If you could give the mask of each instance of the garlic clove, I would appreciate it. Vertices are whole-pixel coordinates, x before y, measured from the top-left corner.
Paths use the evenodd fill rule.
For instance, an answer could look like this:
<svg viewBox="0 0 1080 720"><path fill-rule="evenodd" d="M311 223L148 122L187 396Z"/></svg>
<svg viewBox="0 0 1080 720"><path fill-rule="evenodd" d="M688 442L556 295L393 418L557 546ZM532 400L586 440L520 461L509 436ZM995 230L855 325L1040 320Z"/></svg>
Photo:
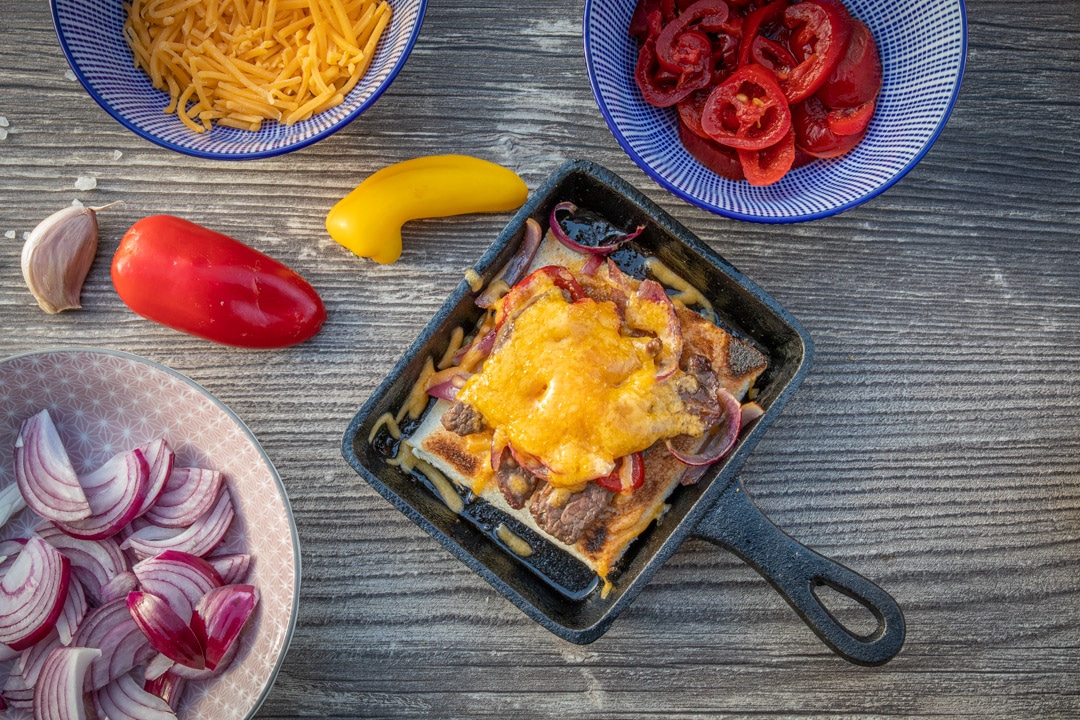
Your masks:
<svg viewBox="0 0 1080 720"><path fill-rule="evenodd" d="M40 223L30 234L23 247L21 262L24 280L41 308L47 313L55 314L67 309L81 308L80 297L82 287L96 254L98 235L97 212L110 206L94 208L70 206L53 214Z"/></svg>

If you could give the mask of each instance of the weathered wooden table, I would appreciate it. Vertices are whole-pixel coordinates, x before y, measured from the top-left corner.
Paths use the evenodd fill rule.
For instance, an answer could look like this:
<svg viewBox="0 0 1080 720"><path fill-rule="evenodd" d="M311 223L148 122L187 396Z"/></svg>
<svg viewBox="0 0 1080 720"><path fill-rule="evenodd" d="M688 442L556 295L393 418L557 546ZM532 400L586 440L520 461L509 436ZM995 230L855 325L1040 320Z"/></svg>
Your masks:
<svg viewBox="0 0 1080 720"><path fill-rule="evenodd" d="M302 543L303 583L297 629L285 665L259 717L531 718L822 717L1077 718L1080 714L1080 162L1080 12L1072 0L971 0L968 70L957 108L936 146L908 176L882 196L839 217L796 226L770 227L725 220L679 202L650 181L618 148L593 102L581 54L581 2L431 3L419 42L393 87L358 121L317 145L276 159L233 163L186 158L140 140L107 116L71 77L54 36L47 3L0 0L0 114L10 121L0 145L0 237L0 300L0 355L57 346L102 346L139 354L189 375L236 411L260 439L288 487ZM623 175L775 296L804 323L816 342L816 362L800 391L755 451L741 475L763 509L790 534L877 581L900 601L909 624L906 647L892 663L874 670L848 665L829 652L755 572L711 545L688 541L602 639L588 647L567 644L536 625L373 492L341 460L338 443L347 422L509 216L469 216L409 225L402 260L384 267L351 256L327 237L322 223L329 206L371 172L392 161L440 151L474 154L506 164L534 187L566 158L592 159ZM109 261L121 234L135 219L155 213L175 213L232 235L286 262L310 280L326 302L330 319L315 340L285 351L255 352L219 347L152 324L127 311L110 286ZM92 205L125 200L100 218L102 242L78 312L46 317L24 287L18 266L23 233L75 198ZM97 178L96 191L74 190L79 176Z"/></svg>

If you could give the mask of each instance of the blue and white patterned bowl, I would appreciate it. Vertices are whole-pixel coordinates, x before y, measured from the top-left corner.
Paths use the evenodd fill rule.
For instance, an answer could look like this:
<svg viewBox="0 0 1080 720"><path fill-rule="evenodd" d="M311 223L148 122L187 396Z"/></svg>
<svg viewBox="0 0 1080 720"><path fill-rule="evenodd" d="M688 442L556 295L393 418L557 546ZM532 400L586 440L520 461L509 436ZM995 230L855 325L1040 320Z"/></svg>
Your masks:
<svg viewBox="0 0 1080 720"><path fill-rule="evenodd" d="M864 139L853 151L839 158L818 161L792 171L774 186L758 187L725 179L706 169L685 150L678 139L676 108L660 109L645 103L633 77L639 44L626 32L637 0L586 0L584 15L584 43L586 62L593 92L607 124L624 150L644 171L676 196L703 208L731 218L772 223L798 222L826 217L851 208L879 195L906 174L927 152L943 128L955 102L963 75L967 42L966 14L963 0L843 0L850 11L870 28L881 53L884 79L874 118Z"/></svg>
<svg viewBox="0 0 1080 720"><path fill-rule="evenodd" d="M389 0L393 14L367 73L340 105L290 126L267 121L257 133L217 126L210 132L196 133L183 125L176 115L162 112L169 100L167 94L153 87L148 76L133 64L133 56L123 36L122 30L126 15L123 0L50 0L55 29L63 51L76 76L91 96L120 123L137 134L164 147L192 156L215 159L250 159L275 156L307 146L341 129L372 105L390 85L404 64L420 31L427 0Z"/></svg>

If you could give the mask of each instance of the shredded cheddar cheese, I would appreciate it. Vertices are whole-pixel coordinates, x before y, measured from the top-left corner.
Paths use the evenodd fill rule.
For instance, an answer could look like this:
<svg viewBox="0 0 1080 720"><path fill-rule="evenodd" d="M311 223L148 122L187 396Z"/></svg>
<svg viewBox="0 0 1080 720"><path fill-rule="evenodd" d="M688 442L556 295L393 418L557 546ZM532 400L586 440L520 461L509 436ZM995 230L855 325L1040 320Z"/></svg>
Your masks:
<svg viewBox="0 0 1080 720"><path fill-rule="evenodd" d="M164 112L173 113L192 131L201 133L211 129L213 123L246 130L258 130L266 119L290 125L342 103L346 94L358 83L369 67L377 45L390 20L392 12L387 0L131 0L123 33L134 55L134 63L147 73L154 87L169 93L170 101Z"/></svg>

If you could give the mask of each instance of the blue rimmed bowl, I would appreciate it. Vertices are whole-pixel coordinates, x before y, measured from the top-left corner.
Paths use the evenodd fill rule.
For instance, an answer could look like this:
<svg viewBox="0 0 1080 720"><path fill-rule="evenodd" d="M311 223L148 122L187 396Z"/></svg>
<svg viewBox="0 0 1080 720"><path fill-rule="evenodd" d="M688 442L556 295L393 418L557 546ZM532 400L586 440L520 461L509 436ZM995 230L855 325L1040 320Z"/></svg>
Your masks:
<svg viewBox="0 0 1080 720"><path fill-rule="evenodd" d="M62 49L76 76L90 95L117 121L140 136L166 148L197 157L228 160L263 158L282 154L307 146L341 129L371 106L390 85L406 61L420 31L427 0L389 0L393 14L366 74L340 105L289 126L267 120L257 133L218 126L209 132L195 134L174 115L163 112L169 101L167 93L154 88L148 76L134 64L132 53L122 34L126 13L123 0L50 0L54 25Z"/></svg>
<svg viewBox="0 0 1080 720"><path fill-rule="evenodd" d="M644 101L633 77L639 46L627 31L637 0L586 0L584 15L584 50L589 77L598 106L615 138L632 159L658 183L677 196L704 209L735 219L773 223L799 222L826 217L850 209L882 193L910 171L927 152L944 127L958 95L965 65L967 36L964 0L843 0L851 13L871 29L883 62L883 85L873 120L863 141L852 151L837 159L819 160L792 171L771 187L754 187L743 181L726 180L707 169L685 150L678 139L676 108L657 109Z"/></svg>

